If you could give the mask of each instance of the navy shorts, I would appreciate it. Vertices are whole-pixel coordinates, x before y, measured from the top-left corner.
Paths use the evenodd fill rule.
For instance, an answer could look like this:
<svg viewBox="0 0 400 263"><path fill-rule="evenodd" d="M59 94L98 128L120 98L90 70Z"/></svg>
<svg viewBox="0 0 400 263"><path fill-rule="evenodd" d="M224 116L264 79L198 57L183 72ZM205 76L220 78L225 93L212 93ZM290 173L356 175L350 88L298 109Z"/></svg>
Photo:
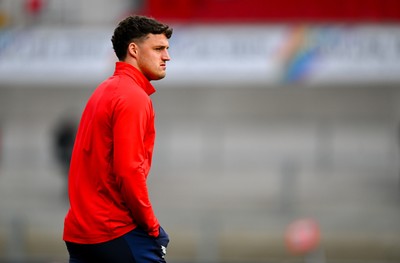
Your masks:
<svg viewBox="0 0 400 263"><path fill-rule="evenodd" d="M65 242L70 256L69 263L166 263L165 258L167 246L169 242L169 237L162 227L160 227L160 234L158 238L154 238L141 228L137 227L137 228L120 237L113 240L102 243L94 244L80 244L69 242Z"/></svg>

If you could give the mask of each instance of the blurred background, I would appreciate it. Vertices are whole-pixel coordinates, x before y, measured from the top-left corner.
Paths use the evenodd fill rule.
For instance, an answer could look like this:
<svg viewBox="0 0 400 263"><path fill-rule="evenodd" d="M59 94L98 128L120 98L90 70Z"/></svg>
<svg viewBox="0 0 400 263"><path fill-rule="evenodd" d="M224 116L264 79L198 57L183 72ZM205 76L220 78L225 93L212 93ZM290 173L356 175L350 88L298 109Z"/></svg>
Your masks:
<svg viewBox="0 0 400 263"><path fill-rule="evenodd" d="M157 216L172 238L167 255L169 263L344 262L400 262L400 171L399 167L400 123L400 2L396 0L282 0L273 2L260 0L26 0L0 0L0 263L67 263L68 257L62 238L63 220L68 207L66 185L69 157L80 115L90 94L101 81L113 73L115 60L110 39L119 20L130 14L150 15L174 27L167 78L153 83L158 91L152 96L156 111L157 139L149 184L150 194Z"/></svg>

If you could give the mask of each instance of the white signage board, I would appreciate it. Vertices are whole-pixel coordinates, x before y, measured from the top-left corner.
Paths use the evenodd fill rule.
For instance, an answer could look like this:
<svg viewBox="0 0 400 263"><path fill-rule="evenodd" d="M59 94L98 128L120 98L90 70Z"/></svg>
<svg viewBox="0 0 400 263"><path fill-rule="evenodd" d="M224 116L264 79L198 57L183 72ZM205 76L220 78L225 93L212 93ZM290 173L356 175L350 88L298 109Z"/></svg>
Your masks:
<svg viewBox="0 0 400 263"><path fill-rule="evenodd" d="M170 41L170 54L172 59L167 65L167 78L161 81L169 86L208 86L239 87L255 85L268 87L287 84L296 84L317 85L332 84L343 85L357 83L400 83L400 28L396 25L288 25L255 24L251 25L175 25L173 35ZM116 58L113 52L111 42L112 28L47 28L16 29L0 31L0 85L8 84L21 85L74 85L95 84L112 74Z"/></svg>

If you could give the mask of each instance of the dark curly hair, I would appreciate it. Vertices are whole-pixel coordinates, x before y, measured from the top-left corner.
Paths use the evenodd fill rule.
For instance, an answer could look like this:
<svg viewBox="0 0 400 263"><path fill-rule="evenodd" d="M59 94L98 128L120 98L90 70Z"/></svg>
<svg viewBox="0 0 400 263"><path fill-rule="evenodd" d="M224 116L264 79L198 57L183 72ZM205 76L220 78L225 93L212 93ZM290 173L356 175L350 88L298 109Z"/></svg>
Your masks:
<svg viewBox="0 0 400 263"><path fill-rule="evenodd" d="M124 60L127 54L127 49L130 43L135 41L139 41L145 37L149 34L164 34L168 39L172 36L173 29L167 25L163 24L152 18L147 17L143 16L129 16L120 22L114 31L114 33L111 39L115 53L120 61Z"/></svg>

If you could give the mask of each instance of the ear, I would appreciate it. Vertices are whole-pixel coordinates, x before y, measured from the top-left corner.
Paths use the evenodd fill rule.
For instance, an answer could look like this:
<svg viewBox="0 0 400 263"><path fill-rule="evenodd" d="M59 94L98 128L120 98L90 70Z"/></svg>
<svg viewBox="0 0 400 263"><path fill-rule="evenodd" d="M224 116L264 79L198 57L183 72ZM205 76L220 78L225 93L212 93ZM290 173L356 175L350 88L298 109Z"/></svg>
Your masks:
<svg viewBox="0 0 400 263"><path fill-rule="evenodd" d="M132 42L128 45L128 54L133 57L136 58L138 53L138 47L136 43Z"/></svg>

